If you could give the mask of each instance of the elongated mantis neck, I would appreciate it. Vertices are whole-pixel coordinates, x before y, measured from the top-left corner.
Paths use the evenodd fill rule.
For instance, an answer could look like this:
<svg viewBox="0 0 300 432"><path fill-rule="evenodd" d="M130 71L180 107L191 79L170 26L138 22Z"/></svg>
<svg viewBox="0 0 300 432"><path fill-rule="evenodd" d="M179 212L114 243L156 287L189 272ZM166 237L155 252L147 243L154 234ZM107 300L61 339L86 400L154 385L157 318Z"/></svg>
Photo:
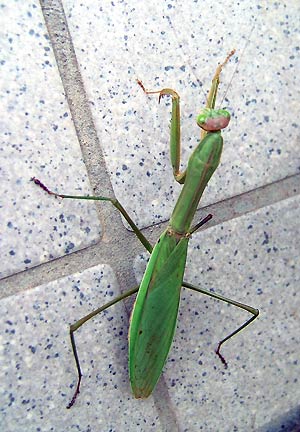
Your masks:
<svg viewBox="0 0 300 432"><path fill-rule="evenodd" d="M210 132L202 139L190 158L188 164L185 181L179 197L172 214L169 224L170 230L183 236L188 233L190 228L196 211L204 190L208 182L218 165L220 160L223 146L223 141L220 130L216 132Z"/></svg>

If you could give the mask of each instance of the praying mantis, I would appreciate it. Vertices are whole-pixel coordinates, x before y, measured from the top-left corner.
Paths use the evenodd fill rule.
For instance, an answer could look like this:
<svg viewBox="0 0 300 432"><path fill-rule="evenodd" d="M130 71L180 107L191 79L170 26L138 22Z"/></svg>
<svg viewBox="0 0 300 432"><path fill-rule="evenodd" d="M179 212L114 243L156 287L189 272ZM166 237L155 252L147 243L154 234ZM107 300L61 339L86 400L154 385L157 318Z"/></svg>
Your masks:
<svg viewBox="0 0 300 432"><path fill-rule="evenodd" d="M86 322L104 310L133 294L137 293L131 316L129 332L129 374L132 391L135 398L147 398L153 391L159 379L172 344L176 326L181 290L182 286L236 306L249 312L253 315L242 325L219 342L216 353L227 368L227 362L220 352L221 346L257 318L259 311L255 308L190 284L183 280L186 263L188 243L191 236L213 217L209 214L193 227L192 222L205 187L219 164L223 146L222 129L226 128L230 120L230 113L223 109L215 109L217 93L222 69L233 55L234 49L217 68L213 78L206 105L197 117L197 124L202 129L199 143L189 158L186 170L180 172L180 99L177 92L169 88L156 91L147 91L140 80L138 83L146 95L159 94L159 102L163 96L170 96L172 100L172 110L170 134L170 158L175 180L183 186L166 229L162 233L154 246L152 246L117 199L101 196L78 196L55 193L34 176L32 180L47 193L61 198L109 201L124 217L141 243L151 255L140 285L122 294L103 306L93 311L70 326L70 338L78 375L77 387L67 409L73 405L80 391L82 375L74 334Z"/></svg>

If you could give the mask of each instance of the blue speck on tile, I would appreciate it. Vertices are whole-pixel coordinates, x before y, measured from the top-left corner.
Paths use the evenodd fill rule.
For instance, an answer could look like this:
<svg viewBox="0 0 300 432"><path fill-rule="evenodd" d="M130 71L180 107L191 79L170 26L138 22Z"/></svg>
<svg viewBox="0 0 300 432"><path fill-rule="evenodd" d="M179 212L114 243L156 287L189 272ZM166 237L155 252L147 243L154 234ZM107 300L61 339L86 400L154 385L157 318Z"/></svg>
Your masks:
<svg viewBox="0 0 300 432"><path fill-rule="evenodd" d="M268 233L264 231L264 238L265 236L263 243L262 241L262 245L270 243L269 242L269 237Z"/></svg>
<svg viewBox="0 0 300 432"><path fill-rule="evenodd" d="M67 246L65 250L66 253L70 253L71 250L74 249L75 246L74 243L70 242Z"/></svg>

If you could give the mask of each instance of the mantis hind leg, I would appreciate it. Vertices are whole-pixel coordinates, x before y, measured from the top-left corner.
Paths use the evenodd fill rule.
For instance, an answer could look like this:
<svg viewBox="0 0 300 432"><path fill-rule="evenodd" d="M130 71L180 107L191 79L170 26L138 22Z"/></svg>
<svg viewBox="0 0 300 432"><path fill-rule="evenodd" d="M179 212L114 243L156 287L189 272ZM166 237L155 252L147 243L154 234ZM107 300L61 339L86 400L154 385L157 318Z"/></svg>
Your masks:
<svg viewBox="0 0 300 432"><path fill-rule="evenodd" d="M84 324L89 320L101 312L113 305L137 292L140 286L137 286L132 289L127 291L109 302L93 311L87 315L83 317L71 325L70 326L70 334L71 344L76 365L78 376L77 385L73 396L70 402L67 407L68 409L73 406L80 391L80 387L82 375L82 373L75 340L74 333Z"/></svg>
<svg viewBox="0 0 300 432"><path fill-rule="evenodd" d="M250 306L236 301L216 293L200 288L194 286L194 285L184 282L183 281L183 286L190 289L195 291L209 296L233 305L246 311L252 314L252 315L248 320L235 330L219 342L216 351L216 353L226 368L227 368L227 362L223 356L220 352L221 346L228 340L245 328L259 316L259 310Z"/></svg>

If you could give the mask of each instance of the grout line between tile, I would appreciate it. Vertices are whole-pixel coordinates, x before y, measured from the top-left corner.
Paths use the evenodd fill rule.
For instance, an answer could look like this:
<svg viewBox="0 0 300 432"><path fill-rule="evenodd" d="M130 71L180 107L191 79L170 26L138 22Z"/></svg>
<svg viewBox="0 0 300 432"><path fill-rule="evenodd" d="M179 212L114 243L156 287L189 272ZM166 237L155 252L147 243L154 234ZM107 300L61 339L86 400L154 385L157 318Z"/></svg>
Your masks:
<svg viewBox="0 0 300 432"><path fill-rule="evenodd" d="M2 289L2 298L27 289L67 276L76 272L81 272L100 263L112 265L114 272L118 271L117 267L122 267L122 273L128 272L132 273L132 262L135 256L144 250L135 235L129 231L122 224L122 230L117 242L109 234L107 243L102 241L100 243L38 266L5 278L0 281ZM300 173L286 178L214 204L198 210L196 220L206 214L211 213L214 215L213 219L203 227L203 230L208 229L213 226L244 215L248 213L298 195L300 191ZM161 232L167 225L167 220L158 225L146 228L142 230L144 234L153 244ZM123 283L123 290L131 288L136 282L133 277L133 283L129 284ZM123 258L121 263L118 258L120 250L123 250L122 254ZM16 291L15 286L21 287Z"/></svg>

